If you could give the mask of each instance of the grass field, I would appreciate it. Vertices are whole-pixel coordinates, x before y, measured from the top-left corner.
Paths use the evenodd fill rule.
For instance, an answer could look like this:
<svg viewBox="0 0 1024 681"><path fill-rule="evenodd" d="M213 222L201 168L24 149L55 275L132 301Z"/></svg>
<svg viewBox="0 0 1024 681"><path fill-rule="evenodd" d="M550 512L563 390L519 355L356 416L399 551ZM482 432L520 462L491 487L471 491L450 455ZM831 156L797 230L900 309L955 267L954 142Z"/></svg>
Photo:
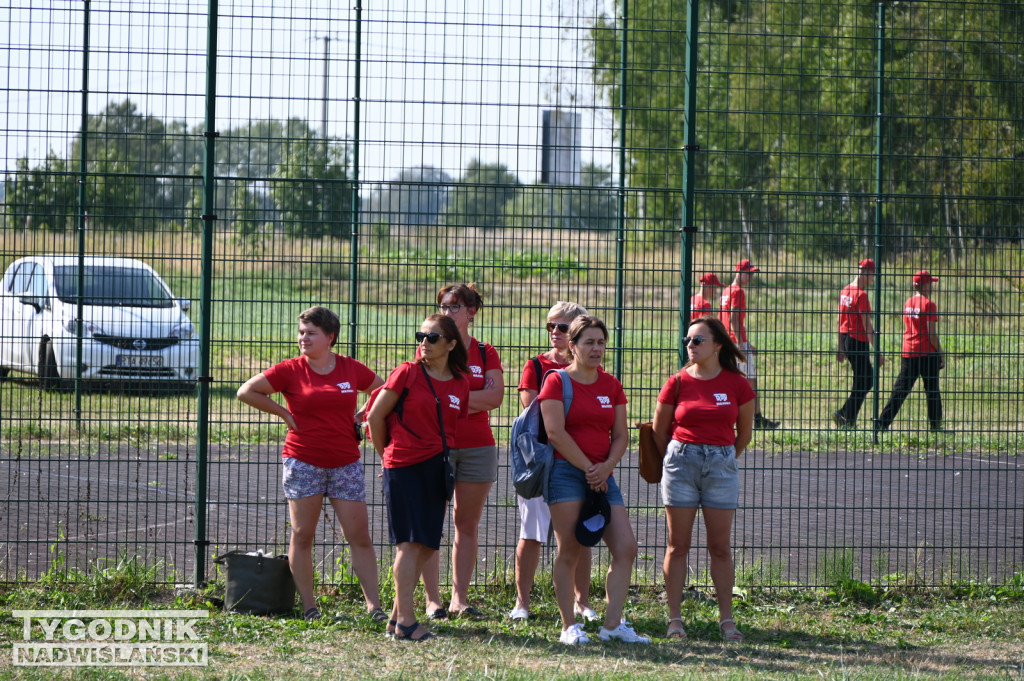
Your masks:
<svg viewBox="0 0 1024 681"><path fill-rule="evenodd" d="M439 233L425 232L401 241L369 241L359 257L358 306L350 307L348 242L325 240L276 239L263 242L257 252L227 236L216 239L210 315L212 393L210 436L219 441L263 441L281 437L284 430L234 402L234 389L250 375L294 353L294 315L310 303L334 306L344 321L339 351L349 353L349 331L354 329L356 357L384 375L413 352L411 332L431 309L436 287L450 281L479 281L487 306L479 314L475 335L494 344L502 355L510 397L491 419L501 429L518 411L513 389L523 363L547 343L541 320L554 299L577 299L615 326L616 282L621 278L622 328L614 331L606 367L617 371L630 399L630 421L647 420L653 410L655 392L677 365L678 311L678 248L637 245L628 249L622 271L615 268L614 241L608 234L586 235L576 232L541 235L525 230L507 230L493 235L467 234L453 252ZM922 264L944 275L936 296L943 316L939 324L949 361L942 378L947 424L957 431L957 438L922 438L924 401L918 389L908 401L895 428L895 443L916 450L1012 451L1021 447L1024 403L1019 392L1022 302L1019 251L989 249L971 252L964 261L949 263L921 253L886 265L887 271L910 272ZM760 392L766 414L782 421L785 435L767 441L772 447L812 450L837 446L875 446L870 436L830 431L830 414L844 399L850 383L849 368L835 362L834 298L851 277L847 263L821 263L779 250L763 257L764 272L749 289L749 330L759 352ZM15 379L0 386L3 439L134 439L185 440L194 437L196 414L192 395L87 393L82 406L83 431L75 431L73 395L39 394L34 379ZM161 232L146 235L89 233L88 252L130 255L152 263L179 296L194 300L193 321L200 321L198 238L190 232ZM909 289L905 281L895 275L884 280L882 294L883 367L878 398L884 403L899 365L899 312ZM75 252L73 235L15 232L6 235L2 265L27 252ZM736 254L698 250L694 257L695 271L718 271L724 280Z"/></svg>
<svg viewBox="0 0 1024 681"><path fill-rule="evenodd" d="M146 583L148 573L123 565L80 581L52 575L33 585L8 584L0 587L0 640L5 641L0 659L0 677L11 679L389 679L609 680L626 681L677 679L1024 679L1024 574L1000 588L964 582L923 593L881 590L849 579L819 591L737 590L736 617L747 638L744 643L723 644L716 631L717 607L710 595L691 591L682 608L688 640L665 640L665 606L654 590L634 590L627 606L627 616L638 631L654 638L648 646L594 642L582 648L567 648L557 642L559 626L548 574L538 578L531 621L512 624L505 616L515 597L510 588L480 588L475 595L487 615L482 621L453 620L430 625L440 638L419 644L385 639L382 626L364 615L355 588L324 592L320 603L330 618L317 624L286 617L268 618L224 614L209 600L220 592L212 586L207 593L177 596ZM211 618L198 626L200 638L209 645L209 667L48 669L11 666L10 645L22 638L21 622L8 616L15 609L139 608L211 609Z"/></svg>

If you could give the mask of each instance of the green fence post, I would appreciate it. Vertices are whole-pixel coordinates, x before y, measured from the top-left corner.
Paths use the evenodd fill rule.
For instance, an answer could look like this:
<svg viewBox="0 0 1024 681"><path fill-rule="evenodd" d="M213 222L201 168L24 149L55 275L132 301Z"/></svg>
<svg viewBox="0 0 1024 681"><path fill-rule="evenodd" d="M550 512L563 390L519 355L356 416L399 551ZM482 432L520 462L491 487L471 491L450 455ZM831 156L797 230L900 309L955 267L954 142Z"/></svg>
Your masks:
<svg viewBox="0 0 1024 681"><path fill-rule="evenodd" d="M881 258L882 252L881 233L884 199L884 129L884 89L885 67L884 59L886 15L884 2L878 2L877 11L876 57L877 63L876 86L875 167L876 179L875 188L874 229L874 257L876 264L876 274L874 282L874 321L875 337L874 360L872 370L873 392L873 419L879 418L880 396L881 321ZM873 428L872 441L877 444L879 434Z"/></svg>
<svg viewBox="0 0 1024 681"><path fill-rule="evenodd" d="M80 156L80 176L78 180L77 233L78 268L77 273L75 371L75 404L74 409L76 429L80 432L82 425L82 381L84 318L84 273L85 269L86 193L88 117L88 97L89 41L91 0L84 0L83 31L83 51L81 107Z"/></svg>
<svg viewBox="0 0 1024 681"><path fill-rule="evenodd" d="M694 238L697 229L694 218L695 203L694 190L695 155L699 148L696 142L696 87L698 56L698 22L699 0L688 0L687 9L686 45L684 111L683 182L682 190L683 196L681 219L682 227L680 277L680 299L679 303L680 325L678 332L678 354L680 367L686 363L686 347L681 343L689 322L692 289L692 269Z"/></svg>
<svg viewBox="0 0 1024 681"><path fill-rule="evenodd" d="M205 584L205 566L206 552L209 542L206 538L206 520L208 485L208 457L210 388L212 383L210 349L212 318L211 310L213 233L216 221L215 209L215 141L218 134L215 130L217 29L218 0L208 0L207 56L204 136L205 146L203 173L202 229L200 314L200 365L198 385L196 474L194 584L197 588Z"/></svg>
<svg viewBox="0 0 1024 681"><path fill-rule="evenodd" d="M623 345L624 317L624 268L625 246L625 204L627 131L628 45L628 31L629 9L628 0L622 0L620 61L619 116L620 131L619 138L619 173L617 211L616 275L615 312L615 339L621 349ZM615 352L614 374L621 379L623 364L623 351Z"/></svg>
<svg viewBox="0 0 1024 681"><path fill-rule="evenodd" d="M361 222L361 209L359 189L360 167L360 146L361 30L362 1L357 0L355 6L355 46L353 116L353 145L352 186L350 240L349 293L349 356L356 358L357 342L357 332L358 266L359 226Z"/></svg>

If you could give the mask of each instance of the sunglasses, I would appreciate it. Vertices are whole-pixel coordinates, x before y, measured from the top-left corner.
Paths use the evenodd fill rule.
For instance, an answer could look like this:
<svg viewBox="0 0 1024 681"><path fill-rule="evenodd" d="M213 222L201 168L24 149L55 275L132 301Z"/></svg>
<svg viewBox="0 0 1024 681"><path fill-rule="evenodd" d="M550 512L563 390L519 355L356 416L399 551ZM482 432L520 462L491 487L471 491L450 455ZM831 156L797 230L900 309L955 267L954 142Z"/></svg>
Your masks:
<svg viewBox="0 0 1024 681"><path fill-rule="evenodd" d="M450 312L456 314L461 310L462 304L457 304L446 305L448 304L442 304L438 305L438 307L442 313L446 313Z"/></svg>
<svg viewBox="0 0 1024 681"><path fill-rule="evenodd" d="M419 331L415 332L416 343L421 343L425 340L427 340L429 344L436 344L440 338L442 338L441 334L434 332L426 333Z"/></svg>
<svg viewBox="0 0 1024 681"><path fill-rule="evenodd" d="M557 323L549 322L546 324L546 328L549 333L554 331L557 328L559 332L563 333L567 333L570 325L566 323Z"/></svg>
<svg viewBox="0 0 1024 681"><path fill-rule="evenodd" d="M682 340L683 344L686 345L700 346L706 339L702 335L698 335L691 337L684 337Z"/></svg>

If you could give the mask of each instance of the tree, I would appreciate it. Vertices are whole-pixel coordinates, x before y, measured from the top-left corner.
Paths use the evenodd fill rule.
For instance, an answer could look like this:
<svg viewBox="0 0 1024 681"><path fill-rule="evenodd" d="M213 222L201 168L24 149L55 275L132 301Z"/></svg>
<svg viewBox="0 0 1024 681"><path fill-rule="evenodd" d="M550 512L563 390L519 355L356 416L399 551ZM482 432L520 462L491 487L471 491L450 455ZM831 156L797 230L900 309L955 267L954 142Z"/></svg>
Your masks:
<svg viewBox="0 0 1024 681"><path fill-rule="evenodd" d="M74 177L68 174L67 163L50 151L43 163L30 169L27 157L17 158L14 175L6 178L5 212L10 225L17 227L39 229L64 230L74 226L77 208L77 185Z"/></svg>
<svg viewBox="0 0 1024 681"><path fill-rule="evenodd" d="M581 168L581 185L577 187L536 185L520 189L514 199L506 203L503 224L509 227L520 227L546 229L614 230L617 226L617 191L612 184L612 176L609 167L588 163Z"/></svg>
<svg viewBox="0 0 1024 681"><path fill-rule="evenodd" d="M499 227L502 223L506 204L515 198L521 185L517 177L508 171L507 167L501 163L487 164L476 158L469 162L463 175L452 190L449 203L444 215L447 225L489 228Z"/></svg>
<svg viewBox="0 0 1024 681"><path fill-rule="evenodd" d="M284 158L273 175L272 193L288 234L294 236L331 237L344 237L351 235L353 190L349 175L350 161L349 147L347 142L329 144L326 149L322 140L307 138L285 142Z"/></svg>

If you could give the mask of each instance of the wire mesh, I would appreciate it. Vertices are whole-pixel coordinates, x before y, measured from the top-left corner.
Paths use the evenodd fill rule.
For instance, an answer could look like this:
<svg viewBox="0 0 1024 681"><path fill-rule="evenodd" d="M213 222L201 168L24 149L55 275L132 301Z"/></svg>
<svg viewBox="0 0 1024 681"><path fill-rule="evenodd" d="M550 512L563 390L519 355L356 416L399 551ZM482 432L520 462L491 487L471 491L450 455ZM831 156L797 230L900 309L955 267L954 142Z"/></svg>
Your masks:
<svg viewBox="0 0 1024 681"><path fill-rule="evenodd" d="M139 8L124 2L9 3L3 18L3 281L0 341L4 541L0 562L5 579L35 578L50 569L91 571L122 556L140 556L167 581L190 580L197 560L232 548L284 550L290 530L279 475L283 424L234 400L246 378L294 354L296 314L314 303L334 308L344 323L338 348L384 376L415 351L411 337L445 283L476 282L485 300L471 333L499 349L507 388L504 404L490 414L502 462L481 521L476 582L510 580L519 522L504 455L522 366L546 347L545 313L556 300L576 300L609 323L612 349L605 365L627 389L630 422L650 419L659 387L678 366L682 289L709 271L731 284L737 262L749 258L760 270L745 290L761 410L780 427L758 431L741 467L741 497L733 534L737 568L746 583L812 587L844 578L919 586L974 579L1001 582L1019 570L1024 549L1021 462L1020 324L1024 196L1024 13L1015 3L932 2L867 5L829 0L813 7L778 1L701 3L689 37L684 2L567 3L530 0L510 6L470 2L341 7L321 2L219 3L212 54L207 3L172 0ZM182 317L210 334L208 378L191 358L162 359L173 374L157 376L113 352L115 376L77 381L73 348L81 334L87 358L118 323L127 341L171 336L109 315L78 331L77 310L59 306L46 277L46 256L132 258L162 276ZM938 329L945 355L941 424L932 424L918 384L887 432L872 430L900 371L903 311L918 270L937 274ZM865 257L878 261L877 287L869 291L882 363L854 428L837 428L832 419L853 384L850 368L836 358L838 296ZM638 478L634 443L617 472L640 545L634 581L658 584L667 533L659 492ZM320 581L352 582L340 526L326 513L315 546ZM376 458L363 446L369 516L381 564L391 560ZM687 78L697 79L695 186L684 185L684 92ZM680 215L686 191L693 191L696 217L692 272L683 267ZM207 492L196 490L199 423L209 428ZM694 581L707 583L706 541L699 527L689 565ZM213 211L203 216L204 167L213 168ZM687 75L683 46L692 38L699 43L698 67ZM442 583L450 572L450 524L442 554ZM207 381L208 409L198 408L196 381ZM203 266L203 234L213 237L211 264ZM28 257L40 273L12 268ZM66 348L51 364L48 348Z"/></svg>

